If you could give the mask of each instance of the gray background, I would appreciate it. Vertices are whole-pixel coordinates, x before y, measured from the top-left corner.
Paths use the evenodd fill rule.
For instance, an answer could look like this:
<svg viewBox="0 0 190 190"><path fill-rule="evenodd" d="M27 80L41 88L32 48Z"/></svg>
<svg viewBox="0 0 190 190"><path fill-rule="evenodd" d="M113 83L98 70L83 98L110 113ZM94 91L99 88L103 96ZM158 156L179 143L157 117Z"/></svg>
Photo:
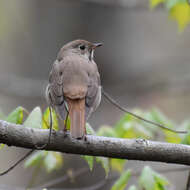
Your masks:
<svg viewBox="0 0 190 190"><path fill-rule="evenodd" d="M138 107L147 110L153 107L157 107L170 117L179 123L189 117L190 107L190 97L189 85L190 77L189 73L190 69L190 55L189 51L190 43L190 32L188 26L182 34L178 34L177 25L175 22L169 20L166 10L160 7L154 11L150 11L148 7L148 0L93 1L55 0L13 0L0 0L0 107L6 114L19 105L31 110L38 105L44 110L46 106L44 95L44 90L47 83L48 75L57 53L62 45L72 40L80 38L95 42L103 42L104 46L97 50L95 54L95 58L101 75L102 84L106 90L122 104L130 108ZM114 125L120 117L123 114L111 105L102 100L102 104L90 120L91 125L96 129L102 125ZM67 174L67 169L73 169L73 171L80 171L82 167L87 167L86 163L77 156L64 155L64 166L61 171L55 172L50 175L46 175L45 171L40 172L35 182L38 185L57 177L63 176ZM15 189L14 186L21 187L25 187L29 184L32 175L33 169L24 170L22 164L9 174L0 178L0 187L7 184L6 189ZM74 188L92 186L104 179L104 172L98 164L92 173L88 171L83 174L76 177L75 182L70 182L70 180L65 180L56 187L69 187ZM24 151L18 148L7 148L0 151L0 170L4 169L23 155ZM169 179L176 187L171 186L171 189L184 189L188 172L174 172L167 174ZM135 162L129 161L126 167L139 169L149 163L145 162ZM154 168L172 168L176 165L153 163ZM106 187L98 189L108 189L112 181L109 181ZM136 182L135 177L132 182Z"/></svg>

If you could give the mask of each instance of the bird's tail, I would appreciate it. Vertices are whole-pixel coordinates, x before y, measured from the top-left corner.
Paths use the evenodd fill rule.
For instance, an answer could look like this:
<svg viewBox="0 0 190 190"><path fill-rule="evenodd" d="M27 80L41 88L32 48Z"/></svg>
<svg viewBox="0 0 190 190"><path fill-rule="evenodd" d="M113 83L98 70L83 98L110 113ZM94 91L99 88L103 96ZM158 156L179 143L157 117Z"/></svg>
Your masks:
<svg viewBox="0 0 190 190"><path fill-rule="evenodd" d="M67 103L68 103L69 110L70 124L70 132L72 137L78 139L80 139L84 137L86 129L85 131L85 99L78 99L76 100L68 99Z"/></svg>

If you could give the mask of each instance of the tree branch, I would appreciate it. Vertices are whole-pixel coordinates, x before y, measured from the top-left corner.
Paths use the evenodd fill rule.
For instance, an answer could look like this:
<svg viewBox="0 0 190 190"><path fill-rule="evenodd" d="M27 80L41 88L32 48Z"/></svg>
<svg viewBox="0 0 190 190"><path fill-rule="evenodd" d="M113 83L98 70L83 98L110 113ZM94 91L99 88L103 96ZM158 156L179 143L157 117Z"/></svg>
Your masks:
<svg viewBox="0 0 190 190"><path fill-rule="evenodd" d="M51 141L49 145L45 148L46 150L57 151L65 153L78 154L96 156L101 156L113 158L118 158L131 160L154 161L170 163L175 163L179 164L190 165L190 146L181 144L174 144L162 142L156 142L147 140L139 139L127 139L113 138L103 137L97 136L87 135L87 141L79 140L71 138L68 134L61 132L53 132L51 137ZM0 142L8 145L9 146L14 146L32 149L35 149L36 145L39 146L44 144L48 139L49 130L27 128L21 125L17 125L6 122L0 120Z"/></svg>

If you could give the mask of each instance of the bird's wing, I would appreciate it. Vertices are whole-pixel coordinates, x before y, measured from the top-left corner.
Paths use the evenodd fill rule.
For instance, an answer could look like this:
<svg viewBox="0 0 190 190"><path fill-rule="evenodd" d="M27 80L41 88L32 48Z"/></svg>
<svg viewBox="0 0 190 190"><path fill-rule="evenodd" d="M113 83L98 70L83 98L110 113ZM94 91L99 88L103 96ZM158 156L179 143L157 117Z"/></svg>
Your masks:
<svg viewBox="0 0 190 190"><path fill-rule="evenodd" d="M56 60L53 65L50 74L49 79L49 83L46 89L46 95L47 101L49 104L49 105L53 107L60 117L61 119L65 120L67 114L67 110L66 105L67 107L65 100L63 92L63 73L64 65L63 63Z"/></svg>
<svg viewBox="0 0 190 190"><path fill-rule="evenodd" d="M96 73L92 73L92 76L89 77L89 81L88 90L86 98L86 113L85 115L87 121L91 114L91 113L95 111L99 105L101 100L101 91L100 76L98 72L98 70Z"/></svg>

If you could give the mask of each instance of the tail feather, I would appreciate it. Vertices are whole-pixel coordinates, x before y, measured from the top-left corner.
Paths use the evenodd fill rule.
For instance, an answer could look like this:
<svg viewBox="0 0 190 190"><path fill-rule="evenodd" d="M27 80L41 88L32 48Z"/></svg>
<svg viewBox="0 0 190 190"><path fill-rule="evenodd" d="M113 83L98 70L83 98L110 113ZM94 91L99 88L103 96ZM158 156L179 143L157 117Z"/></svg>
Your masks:
<svg viewBox="0 0 190 190"><path fill-rule="evenodd" d="M68 102L69 109L70 125L70 132L72 137L78 139L80 139L84 137L85 133L85 99L79 99L75 100L69 99Z"/></svg>

